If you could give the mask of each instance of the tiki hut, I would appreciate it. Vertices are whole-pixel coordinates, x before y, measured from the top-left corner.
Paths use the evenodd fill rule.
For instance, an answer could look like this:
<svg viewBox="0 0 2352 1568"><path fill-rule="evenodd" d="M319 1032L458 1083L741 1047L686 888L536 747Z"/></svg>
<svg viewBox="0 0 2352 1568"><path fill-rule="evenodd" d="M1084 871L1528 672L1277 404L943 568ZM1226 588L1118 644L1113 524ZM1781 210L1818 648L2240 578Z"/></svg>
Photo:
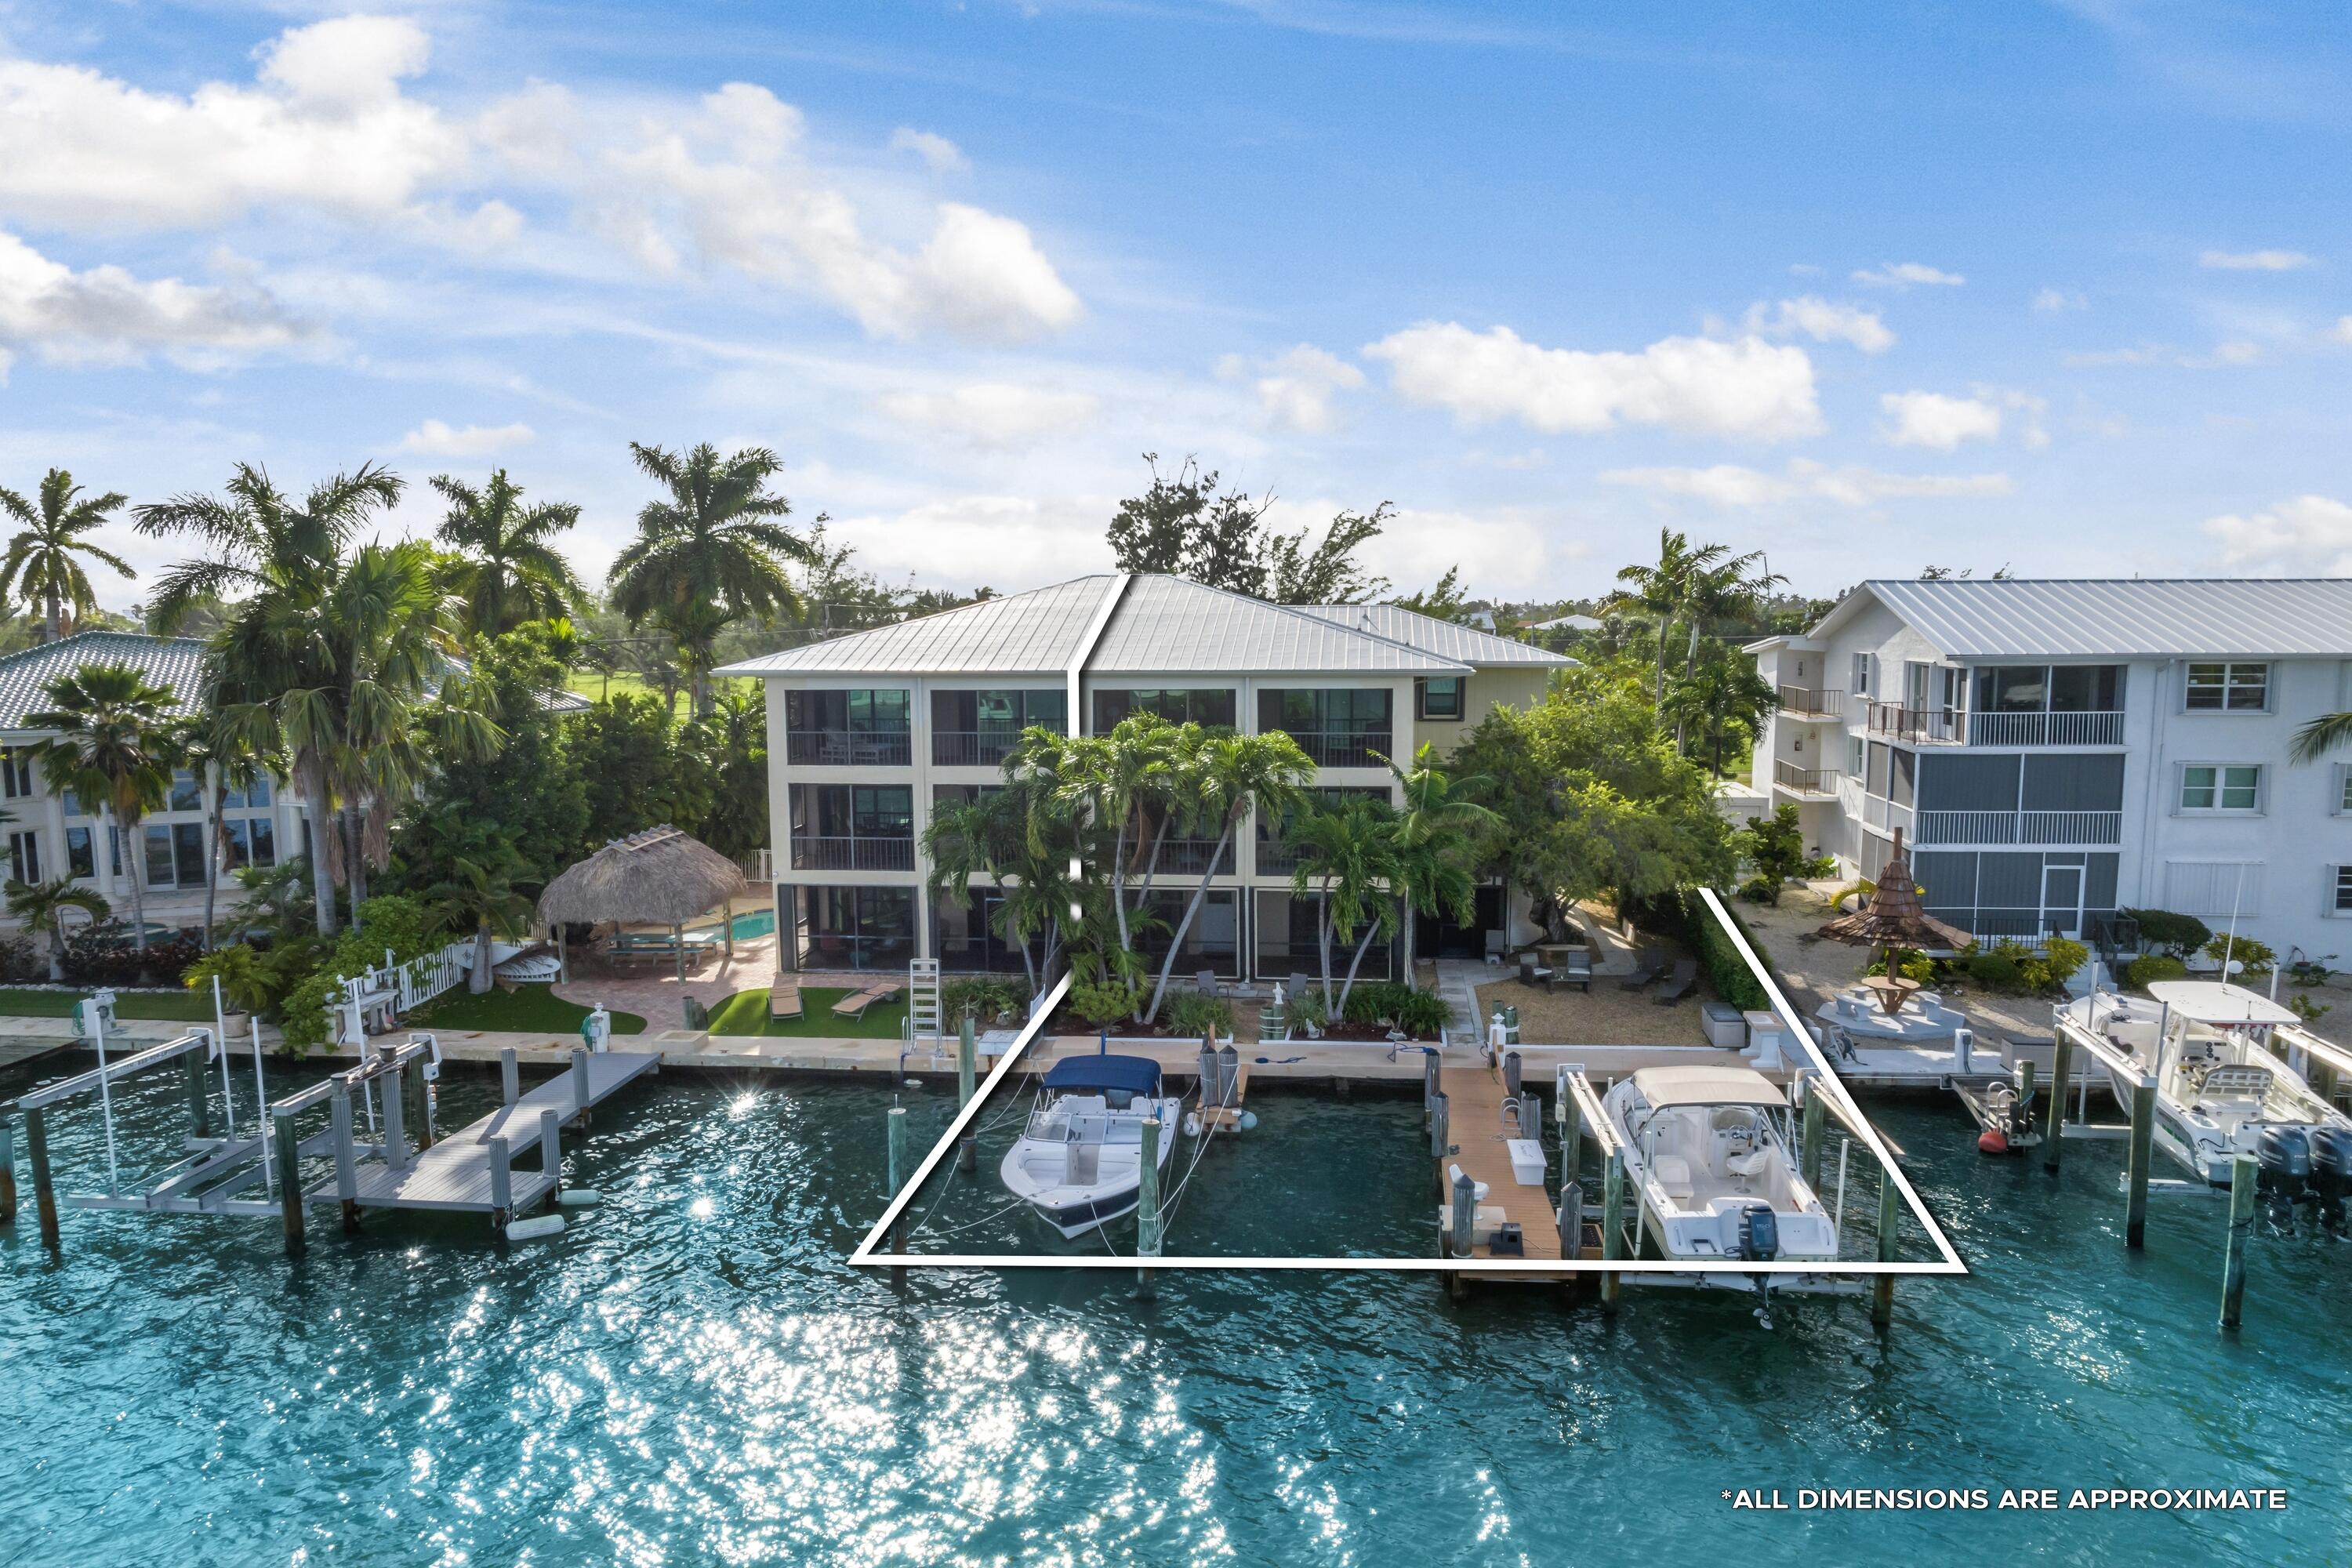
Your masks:
<svg viewBox="0 0 2352 1568"><path fill-rule="evenodd" d="M537 920L556 928L561 956L564 924L668 925L679 979L685 979L685 924L747 892L748 885L736 864L682 831L666 825L612 841L547 885L537 905ZM727 950L732 955L732 916L720 921Z"/></svg>
<svg viewBox="0 0 2352 1568"><path fill-rule="evenodd" d="M1902 980L1895 954L1904 950L1930 948L1965 949L1971 939L1965 933L1927 913L1921 902L1900 828L1895 830L1892 852L1877 879L1876 889L1868 904L1857 912L1836 919L1821 928L1819 935L1852 944L1885 947L1888 963L1884 984L1866 981L1876 993L1883 1010L1890 1015L1899 1010L1905 997L1917 984Z"/></svg>

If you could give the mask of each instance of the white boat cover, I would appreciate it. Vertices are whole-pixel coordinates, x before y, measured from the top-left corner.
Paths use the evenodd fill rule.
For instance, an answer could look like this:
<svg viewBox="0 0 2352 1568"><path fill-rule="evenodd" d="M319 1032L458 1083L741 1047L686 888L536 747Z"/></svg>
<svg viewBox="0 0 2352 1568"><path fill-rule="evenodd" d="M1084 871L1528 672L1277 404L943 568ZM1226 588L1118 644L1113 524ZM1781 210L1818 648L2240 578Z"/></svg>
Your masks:
<svg viewBox="0 0 2352 1568"><path fill-rule="evenodd" d="M1777 1106L1786 1105L1784 1093L1760 1073L1746 1068L1690 1066L1640 1068L1632 1076L1636 1089L1651 1106L1735 1104Z"/></svg>
<svg viewBox="0 0 2352 1568"><path fill-rule="evenodd" d="M2296 1024L2300 1017L2291 1010L2242 987L2217 981L2158 981L2147 987L2151 997L2196 1022L2217 1025L2270 1025Z"/></svg>

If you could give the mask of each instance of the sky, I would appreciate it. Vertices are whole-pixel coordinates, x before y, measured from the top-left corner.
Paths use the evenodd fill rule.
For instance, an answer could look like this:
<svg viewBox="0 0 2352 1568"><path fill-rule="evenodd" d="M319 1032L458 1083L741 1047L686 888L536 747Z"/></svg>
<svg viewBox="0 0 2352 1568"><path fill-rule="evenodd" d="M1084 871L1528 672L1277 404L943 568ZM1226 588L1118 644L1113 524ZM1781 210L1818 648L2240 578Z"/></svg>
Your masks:
<svg viewBox="0 0 2352 1568"><path fill-rule="evenodd" d="M50 465L141 501L218 487L246 459L292 488L373 461L412 483L388 532L429 532L439 512L426 479L506 468L531 497L579 502L576 564L599 580L651 492L627 444L773 447L793 507L887 582L1014 591L1110 564L1102 530L1119 499L1192 455L1300 528L1388 501L1396 516L1368 558L1405 590L1456 564L1473 592L1513 601L1598 594L1666 527L1751 551L1807 594L1935 566L2032 575L2352 573L2352 23L2340 6L1966 3L1688 7L1187 0L674 5L436 3L412 6L0 1L0 484L29 494ZM184 552L124 525L103 540L147 574ZM107 577L100 600L122 608L141 587Z"/></svg>

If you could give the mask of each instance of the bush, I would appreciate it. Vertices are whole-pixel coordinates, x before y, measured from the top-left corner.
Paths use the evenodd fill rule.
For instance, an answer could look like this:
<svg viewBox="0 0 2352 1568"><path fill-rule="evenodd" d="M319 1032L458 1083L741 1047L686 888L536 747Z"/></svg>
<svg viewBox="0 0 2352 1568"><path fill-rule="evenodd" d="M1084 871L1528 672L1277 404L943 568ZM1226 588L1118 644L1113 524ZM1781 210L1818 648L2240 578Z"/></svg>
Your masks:
<svg viewBox="0 0 2352 1568"><path fill-rule="evenodd" d="M1433 991L1407 987L1391 1021L1396 1028L1414 1039L1424 1040L1437 1038L1451 1018L1451 1008L1444 999Z"/></svg>
<svg viewBox="0 0 2352 1568"><path fill-rule="evenodd" d="M2203 946L2203 953L2218 964L2222 962L2226 951L2230 963L2243 964L2235 978L2252 980L2268 975L2276 964L2275 952L2266 944L2242 936L2232 938L2226 935L2210 939ZM2225 973L2224 980L2232 978Z"/></svg>
<svg viewBox="0 0 2352 1568"><path fill-rule="evenodd" d="M212 980L218 978L224 999L230 1009L258 1015L268 1011L279 998L271 973L251 945L237 943L220 948L190 963L183 975L183 984L191 990L208 994Z"/></svg>
<svg viewBox="0 0 2352 1568"><path fill-rule="evenodd" d="M1451 1011L1440 995L1401 982L1370 982L1357 984L1349 994L1343 1007L1343 1019L1351 1024L1389 1026L1413 1038L1433 1038L1446 1026Z"/></svg>
<svg viewBox="0 0 2352 1568"><path fill-rule="evenodd" d="M1803 868L1806 859L1798 807L1791 803L1780 805L1770 818L1749 816L1746 829L1735 837L1735 847L1753 866L1756 875L1749 887L1760 883L1770 890L1764 901L1776 901L1780 888Z"/></svg>
<svg viewBox="0 0 2352 1568"><path fill-rule="evenodd" d="M1233 1035L1233 1018L1229 1004L1223 999L1189 991L1175 994L1167 1002L1163 1017L1171 1033L1179 1037L1198 1038L1213 1033L1220 1040Z"/></svg>
<svg viewBox="0 0 2352 1568"><path fill-rule="evenodd" d="M1358 983L1349 994L1343 1005L1342 1015L1345 1022L1366 1025L1387 1023L1394 1017L1402 996L1412 991L1412 987L1391 982Z"/></svg>
<svg viewBox="0 0 2352 1568"><path fill-rule="evenodd" d="M2088 948L2078 942L2054 935L2046 939L2040 954L2020 963L2027 983L2036 990L2059 990L2089 959Z"/></svg>
<svg viewBox="0 0 2352 1568"><path fill-rule="evenodd" d="M2157 982L2186 978L2186 965L2180 959L2168 954L2149 953L2134 960L2126 969L2125 979L2128 984L2143 990Z"/></svg>
<svg viewBox="0 0 2352 1568"><path fill-rule="evenodd" d="M1286 999L1287 1020L1295 1031L1303 1026L1320 1030L1328 1025L1328 1007L1320 984L1311 984L1306 989Z"/></svg>
<svg viewBox="0 0 2352 1568"><path fill-rule="evenodd" d="M1838 875L1838 864L1834 856L1823 855L1805 860L1800 872L1801 877L1812 880L1824 880Z"/></svg>
<svg viewBox="0 0 2352 1568"><path fill-rule="evenodd" d="M1112 978L1108 980L1074 982L1069 992L1069 1006L1079 1017L1099 1029L1132 1016L1140 999L1139 987L1125 980Z"/></svg>
<svg viewBox="0 0 2352 1568"><path fill-rule="evenodd" d="M1748 901L1762 904L1777 904L1781 889L1780 884L1759 875L1740 886L1738 895Z"/></svg>
<svg viewBox="0 0 2352 1568"><path fill-rule="evenodd" d="M80 929L68 937L62 966L64 980L78 985L131 987L146 984L177 985L186 966L201 953L196 939L184 933L159 942L151 942L143 951L132 948L128 923L111 919Z"/></svg>
<svg viewBox="0 0 2352 1568"><path fill-rule="evenodd" d="M0 981L10 983L44 983L50 979L46 947L37 948L29 934L17 933L0 938Z"/></svg>
<svg viewBox="0 0 2352 1568"><path fill-rule="evenodd" d="M2026 983L2020 963L2005 953L1997 951L1979 953L1969 959L1968 973L1974 982L1998 991L2016 991L2025 989Z"/></svg>
<svg viewBox="0 0 2352 1568"><path fill-rule="evenodd" d="M1935 963L1920 951L1907 949L1904 951L1899 977L1925 984L1934 980L1936 970ZM1882 954L1879 958L1872 960L1864 973L1875 975L1886 973L1886 958Z"/></svg>
<svg viewBox="0 0 2352 1568"><path fill-rule="evenodd" d="M2211 939L2210 928L2195 917L2160 910L2126 909L2122 913L2137 921L2142 943L2182 961Z"/></svg>
<svg viewBox="0 0 2352 1568"><path fill-rule="evenodd" d="M1017 1013L1027 1001L1027 985L1008 976L976 975L951 980L941 988L941 1015L944 1024L957 1029L968 1015L983 1026L1007 1015Z"/></svg>

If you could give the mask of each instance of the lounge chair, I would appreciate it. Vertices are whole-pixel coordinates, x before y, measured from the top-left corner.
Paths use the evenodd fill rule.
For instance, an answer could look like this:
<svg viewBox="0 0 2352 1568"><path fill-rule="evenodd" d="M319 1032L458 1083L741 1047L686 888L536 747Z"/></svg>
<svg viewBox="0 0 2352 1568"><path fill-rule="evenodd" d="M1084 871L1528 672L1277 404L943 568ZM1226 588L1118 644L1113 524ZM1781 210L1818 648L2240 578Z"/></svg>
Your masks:
<svg viewBox="0 0 2352 1568"><path fill-rule="evenodd" d="M799 1019L805 1016L799 978L780 973L772 981L770 990L769 1016L772 1021Z"/></svg>
<svg viewBox="0 0 2352 1568"><path fill-rule="evenodd" d="M900 990L898 984L891 983L876 984L841 998L834 1004L832 1011L837 1016L855 1020L860 1019L872 1005L894 999Z"/></svg>
<svg viewBox="0 0 2352 1568"><path fill-rule="evenodd" d="M1664 956L1659 949L1654 946L1644 946L1637 952L1635 971L1619 980L1620 989L1626 991L1639 991L1655 980L1664 966Z"/></svg>
<svg viewBox="0 0 2352 1568"><path fill-rule="evenodd" d="M1696 987L1697 965L1696 959L1683 958L1675 961L1672 973L1665 984L1653 999L1657 1005L1672 1006L1691 994Z"/></svg>

